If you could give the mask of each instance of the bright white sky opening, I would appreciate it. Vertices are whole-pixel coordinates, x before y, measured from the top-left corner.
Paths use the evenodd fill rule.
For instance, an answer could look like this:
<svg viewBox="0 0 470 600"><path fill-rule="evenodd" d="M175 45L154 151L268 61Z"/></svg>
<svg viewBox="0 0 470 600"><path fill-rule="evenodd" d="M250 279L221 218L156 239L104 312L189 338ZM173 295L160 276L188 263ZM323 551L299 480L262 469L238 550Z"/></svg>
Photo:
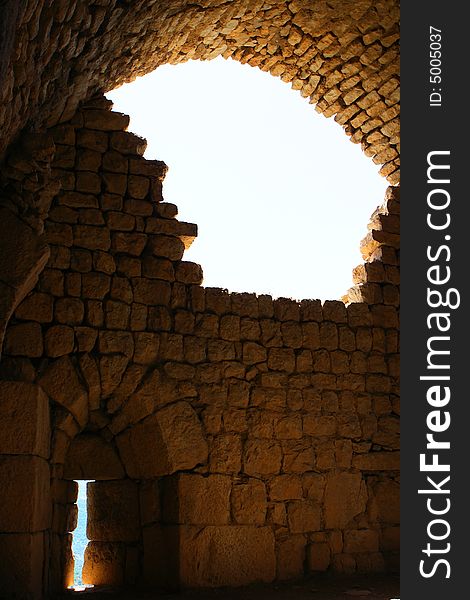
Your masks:
<svg viewBox="0 0 470 600"><path fill-rule="evenodd" d="M316 113L313 106L281 80L250 66L219 58L209 62L193 61L174 66L165 65L150 74L107 94L114 103L114 109L131 115L129 130L146 138L149 146L144 157L161 159L170 167L163 188L164 200L178 205L179 219L199 224L199 235L183 258L201 264L204 272L204 286L227 288L231 291L266 293L276 297L339 299L352 284L351 270L362 262L358 244L366 233L370 215L383 200L387 183L378 173L378 167L362 153L360 146L352 144L338 124Z"/></svg>
<svg viewBox="0 0 470 600"><path fill-rule="evenodd" d="M74 566L74 586L82 586L82 570L84 562L84 555L85 549L89 541L86 534L87 520L87 486L88 480L78 480L78 495L77 499L78 511L78 520L76 529L72 532L73 536L72 541L72 549L74 556L75 563Z"/></svg>

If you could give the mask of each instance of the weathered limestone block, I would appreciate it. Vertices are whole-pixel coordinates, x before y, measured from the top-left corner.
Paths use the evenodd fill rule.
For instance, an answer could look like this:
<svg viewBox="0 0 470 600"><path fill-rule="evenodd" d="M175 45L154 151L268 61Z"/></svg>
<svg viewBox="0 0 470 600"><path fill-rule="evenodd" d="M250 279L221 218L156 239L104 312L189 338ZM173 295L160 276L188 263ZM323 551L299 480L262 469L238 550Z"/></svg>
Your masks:
<svg viewBox="0 0 470 600"><path fill-rule="evenodd" d="M281 475L271 478L269 485L269 497L272 501L295 500L301 499L303 495L302 484L301 478L297 475L287 475Z"/></svg>
<svg viewBox="0 0 470 600"><path fill-rule="evenodd" d="M134 542L140 539L140 525L138 484L129 480L116 480L114 481L95 481L87 484L87 507L88 511L87 532L88 538L94 541L115 542Z"/></svg>
<svg viewBox="0 0 470 600"><path fill-rule="evenodd" d="M0 532L33 532L45 530L50 527L51 515L50 492L50 475L48 463L41 458L34 456L5 456L0 456L0 488L2 492L2 501L0 513Z"/></svg>
<svg viewBox="0 0 470 600"><path fill-rule="evenodd" d="M19 454L36 455L48 460L50 452L50 423L48 398L39 386L21 382L0 381L0 454Z"/></svg>
<svg viewBox="0 0 470 600"><path fill-rule="evenodd" d="M159 480L149 480L140 482L140 492L139 496L140 506L140 516L142 525L146 525L154 523L159 523L161 519L161 500L160 484Z"/></svg>
<svg viewBox="0 0 470 600"><path fill-rule="evenodd" d="M242 445L240 436L235 434L226 434L224 435L219 435L212 440L210 448L210 458L209 456L210 471L214 473L227 473L238 474L241 470L241 465Z"/></svg>
<svg viewBox="0 0 470 600"><path fill-rule="evenodd" d="M163 522L174 524L201 525L227 525L230 521L230 503L231 481L230 477L219 475L210 475L206 477L195 474L181 474L162 480L162 500Z"/></svg>
<svg viewBox="0 0 470 600"><path fill-rule="evenodd" d="M400 470L400 452L395 451L393 452L374 452L362 455L355 456L353 459L353 467L361 470L370 471L377 471Z"/></svg>
<svg viewBox="0 0 470 600"><path fill-rule="evenodd" d="M124 132L115 132L111 134L110 143L111 148L123 154L134 155L138 155L142 156L146 150L147 144L146 140L132 133Z"/></svg>
<svg viewBox="0 0 470 600"><path fill-rule="evenodd" d="M43 532L31 534L27 533L0 533L0 576L2 596L6 598L27 598L31 600L41 600L43 596L43 582L44 552L45 545Z"/></svg>
<svg viewBox="0 0 470 600"><path fill-rule="evenodd" d="M39 236L32 228L6 208L0 208L1 233L0 238L0 349L6 326L10 317L18 305L33 288L37 281L39 275L47 263L50 253L43 236Z"/></svg>
<svg viewBox="0 0 470 600"><path fill-rule="evenodd" d="M73 352L75 339L73 328L66 325L56 325L49 328L46 333L45 340L45 354L53 359Z"/></svg>
<svg viewBox="0 0 470 600"><path fill-rule="evenodd" d="M85 127L92 130L107 131L122 131L128 128L129 122L129 117L124 114L108 110L88 109L83 111L84 123Z"/></svg>
<svg viewBox="0 0 470 600"><path fill-rule="evenodd" d="M277 580L281 580L297 579L303 576L304 571L306 540L304 535L291 535L286 539L279 541L277 549Z"/></svg>
<svg viewBox="0 0 470 600"><path fill-rule="evenodd" d="M372 512L372 516L377 518L379 522L390 524L398 524L400 521L400 490L399 485L396 481L390 480L384 480L376 483L373 487L373 494L371 498Z"/></svg>
<svg viewBox="0 0 470 600"><path fill-rule="evenodd" d="M144 279L145 278L133 278L132 283L134 294L134 298L135 302L147 305L168 305L170 301L171 288L169 283L165 281Z"/></svg>
<svg viewBox="0 0 470 600"><path fill-rule="evenodd" d="M248 440L245 445L244 456L244 470L246 474L254 476L276 475L280 472L282 455L281 448L278 443L267 440Z"/></svg>
<svg viewBox="0 0 470 600"><path fill-rule="evenodd" d="M255 582L272 582L275 577L276 562L274 550L274 537L271 528L267 527L234 526L214 527L210 526L202 529L198 527L182 526L180 530L180 579L183 587L199 587L240 586Z"/></svg>
<svg viewBox="0 0 470 600"><path fill-rule="evenodd" d="M309 500L301 500L288 503L288 520L289 528L291 533L305 533L314 531L318 531L321 527L321 510L319 505Z"/></svg>
<svg viewBox="0 0 470 600"><path fill-rule="evenodd" d="M365 510L367 499L367 493L365 484L360 473L329 473L327 478L324 501L324 511L325 525L327 529L342 529L357 515L361 513Z"/></svg>
<svg viewBox="0 0 470 600"><path fill-rule="evenodd" d="M117 453L113 446L97 434L82 433L71 442L64 466L64 478L72 480L103 480L122 479L125 475L124 470Z"/></svg>
<svg viewBox="0 0 470 600"><path fill-rule="evenodd" d="M85 425L88 414L88 395L85 389L83 388L76 370L70 358L68 357L61 357L50 364L40 378L39 383L48 396L55 402L63 406L70 411L80 425Z"/></svg>
<svg viewBox="0 0 470 600"><path fill-rule="evenodd" d="M187 402L177 402L161 409L154 415L148 417L143 421L117 437L117 443L122 461L129 477L143 479L171 474L179 470L187 470L207 461L208 453L208 447L203 435L201 424L195 412Z"/></svg>
<svg viewBox="0 0 470 600"><path fill-rule="evenodd" d="M36 321L42 323L50 323L53 318L53 299L50 295L38 292L33 292L26 297L17 308L15 312L15 315L18 319L30 321Z"/></svg>
<svg viewBox="0 0 470 600"><path fill-rule="evenodd" d="M184 243L179 238L165 235L151 235L149 237L148 248L153 255L159 257L168 258L169 260L176 261L181 260L185 249Z"/></svg>
<svg viewBox="0 0 470 600"><path fill-rule="evenodd" d="M231 497L232 507L232 512L235 522L241 525L264 525L266 520L267 504L266 490L263 482L255 479L248 479L248 480L234 486Z"/></svg>
<svg viewBox="0 0 470 600"><path fill-rule="evenodd" d="M36 322L24 322L9 327L6 332L5 341L5 347L6 353L12 356L24 356L34 358L42 357L43 351L43 338L40 324Z"/></svg>
<svg viewBox="0 0 470 600"><path fill-rule="evenodd" d="M85 550L84 565L82 571L82 579L84 584L103 585L113 585L118 586L122 585L124 581L125 559L125 549L123 545L118 543L93 541L89 542Z"/></svg>
<svg viewBox="0 0 470 600"><path fill-rule="evenodd" d="M326 571L330 565L331 556L330 555L330 545L326 542L317 542L309 545L307 549L307 567L309 572Z"/></svg>
<svg viewBox="0 0 470 600"><path fill-rule="evenodd" d="M377 531L369 529L362 530L346 530L344 533L344 553L350 553L377 552L379 549L379 535Z"/></svg>

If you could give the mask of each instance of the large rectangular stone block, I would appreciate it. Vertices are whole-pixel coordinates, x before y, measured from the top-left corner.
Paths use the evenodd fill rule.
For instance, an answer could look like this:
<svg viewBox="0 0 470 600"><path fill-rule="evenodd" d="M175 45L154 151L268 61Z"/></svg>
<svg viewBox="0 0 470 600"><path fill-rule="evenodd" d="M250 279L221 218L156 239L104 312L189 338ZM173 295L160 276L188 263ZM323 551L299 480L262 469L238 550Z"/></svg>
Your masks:
<svg viewBox="0 0 470 600"><path fill-rule="evenodd" d="M30 600L41 600L43 596L44 535L42 532L33 534L17 533L0 534L0 597L5 598L26 598Z"/></svg>
<svg viewBox="0 0 470 600"><path fill-rule="evenodd" d="M144 575L146 583L151 586L184 587L189 588L204 587L241 586L256 582L270 582L274 580L276 573L275 541L272 529L268 527L238 526L210 526L206 527L190 526L163 526L154 525L144 529Z"/></svg>
<svg viewBox="0 0 470 600"><path fill-rule="evenodd" d="M231 478L223 475L211 475L207 477L196 474L180 474L163 480L162 484L163 492L163 519L165 523L196 525L224 525L230 523L230 504Z"/></svg>
<svg viewBox="0 0 470 600"><path fill-rule="evenodd" d="M138 541L140 536L140 528L138 484L129 480L117 480L115 481L98 481L87 484L87 505L88 513L87 534L88 538L95 541L112 542L129 542Z"/></svg>
<svg viewBox="0 0 470 600"><path fill-rule="evenodd" d="M181 585L185 587L202 587L241 586L256 582L272 582L276 575L275 541L273 532L270 527L235 526L224 526L220 527L208 526L202 530L198 527L181 527L179 539L179 569Z"/></svg>
<svg viewBox="0 0 470 600"><path fill-rule="evenodd" d="M0 386L0 454L19 454L36 455L48 459L50 451L50 430L49 403L47 397L39 386L19 381L1 381Z"/></svg>
<svg viewBox="0 0 470 600"><path fill-rule="evenodd" d="M49 529L51 522L50 477L49 466L45 460L34 456L0 456L0 488L1 492L0 513L0 531L7 532L35 532Z"/></svg>

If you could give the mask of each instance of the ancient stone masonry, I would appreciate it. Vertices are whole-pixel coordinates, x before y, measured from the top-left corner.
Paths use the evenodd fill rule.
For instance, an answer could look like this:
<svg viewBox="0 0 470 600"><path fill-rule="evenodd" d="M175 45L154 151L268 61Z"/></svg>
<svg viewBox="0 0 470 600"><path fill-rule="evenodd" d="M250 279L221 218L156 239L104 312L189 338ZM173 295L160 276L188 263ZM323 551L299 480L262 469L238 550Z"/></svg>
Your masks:
<svg viewBox="0 0 470 600"><path fill-rule="evenodd" d="M252 65L280 77L316 105L316 110L337 120L354 142L361 143L366 154L383 167L381 172L393 185L399 181L399 30L399 4L394 0L242 0L93 0L27 0L18 8L15 2L6 3L0 9L0 20L13 28L16 20L17 32L14 40L5 38L4 56L0 58L0 119L3 134L0 140L0 158L11 141L26 123L42 128L67 121L72 117L80 101L89 98L97 89L106 91L146 73L165 63L174 64L191 59L210 59L220 55Z"/></svg>
<svg viewBox="0 0 470 600"><path fill-rule="evenodd" d="M399 230L399 9L396 0L92 0L29 0L0 3L0 478L0 596L44 600L73 582L71 540L77 517L77 479L95 480L88 488L88 536L84 576L89 582L156 587L220 586L289 579L327 570L350 573L389 570L397 567L399 536L399 387L398 374ZM333 117L377 165L390 184L383 205L375 212L361 246L364 262L353 271L353 284L341 301L294 300L202 287L202 267L182 259L197 234L197 226L177 220L177 206L163 201L164 162L144 160L145 140L127 131L129 117L115 112L102 94L163 64L218 56L249 63L288 82L327 117Z"/></svg>
<svg viewBox="0 0 470 600"><path fill-rule="evenodd" d="M88 487L88 537L84 573L87 582L158 587L240 585L257 581L285 580L329 569L345 573L379 571L396 567L398 546L399 395L398 382L398 188L388 188L384 205L374 215L362 248L366 263L354 271L355 285L342 301L295 300L202 287L202 267L183 260L183 253L197 235L197 226L177 220L177 207L162 200L165 163L141 158L147 142L126 130L129 117L111 111L110 102L98 96L86 104L68 122L49 129L47 136L54 150L49 176L60 183L60 191L52 198L44 224L43 244L49 248L49 259L36 284L17 307L7 327L0 370L0 488L4 492L0 514L0 573L9 594L22 589L25 597L42 597L72 583L71 533L76 525L76 479L95 479Z"/></svg>

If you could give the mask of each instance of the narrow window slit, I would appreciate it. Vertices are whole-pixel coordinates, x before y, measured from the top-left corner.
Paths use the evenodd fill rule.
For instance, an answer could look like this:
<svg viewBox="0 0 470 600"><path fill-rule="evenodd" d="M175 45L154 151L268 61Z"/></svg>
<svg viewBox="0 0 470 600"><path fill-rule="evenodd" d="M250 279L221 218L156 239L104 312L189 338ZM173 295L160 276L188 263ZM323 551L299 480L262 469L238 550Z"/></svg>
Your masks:
<svg viewBox="0 0 470 600"><path fill-rule="evenodd" d="M87 537L87 485L91 480L78 480L78 495L77 500L78 514L77 525L75 529L72 533L72 550L74 558L74 582L70 589L77 591L84 591L85 589L94 587L93 584L84 584L82 574L84 563L84 554L89 541Z"/></svg>

